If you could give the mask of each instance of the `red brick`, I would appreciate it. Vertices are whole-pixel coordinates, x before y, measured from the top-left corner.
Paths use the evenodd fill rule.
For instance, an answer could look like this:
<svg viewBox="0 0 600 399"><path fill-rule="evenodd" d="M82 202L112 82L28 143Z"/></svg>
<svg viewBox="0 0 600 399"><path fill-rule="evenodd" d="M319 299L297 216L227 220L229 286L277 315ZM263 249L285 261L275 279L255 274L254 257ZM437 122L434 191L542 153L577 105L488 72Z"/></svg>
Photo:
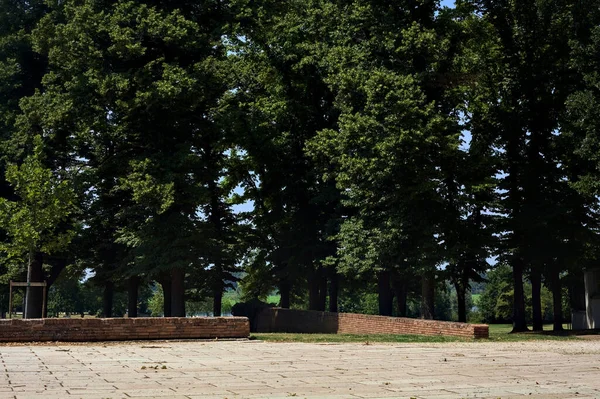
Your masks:
<svg viewBox="0 0 600 399"><path fill-rule="evenodd" d="M211 318L121 318L99 319L95 318L83 319L79 318L67 319L32 319L26 320L18 319L0 320L0 341L8 342L51 341L93 341L116 340L145 339L185 339L208 338L246 338L249 334L249 323L247 318L243 317Z"/></svg>
<svg viewBox="0 0 600 399"><path fill-rule="evenodd" d="M294 310L278 308L266 308L257 315L257 332L330 333L373 334L409 334L454 336L474 338L487 338L489 334L488 325L477 325L462 323L440 321L355 314Z"/></svg>

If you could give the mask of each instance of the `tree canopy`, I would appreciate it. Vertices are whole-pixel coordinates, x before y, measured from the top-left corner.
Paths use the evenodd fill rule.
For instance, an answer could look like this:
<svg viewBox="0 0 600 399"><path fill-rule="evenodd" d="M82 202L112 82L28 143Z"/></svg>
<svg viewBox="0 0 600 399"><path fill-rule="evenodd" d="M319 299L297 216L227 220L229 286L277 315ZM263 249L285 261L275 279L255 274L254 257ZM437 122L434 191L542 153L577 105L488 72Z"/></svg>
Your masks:
<svg viewBox="0 0 600 399"><path fill-rule="evenodd" d="M94 0L34 1L12 0L0 4L0 263L3 280L24 279L27 268L33 281L54 282L65 269L70 286L79 288L77 275L103 294L103 315L112 316L115 293L128 291L130 317L137 315L139 288L159 284L164 316L185 316L186 303L212 301L213 315L221 315L223 294L240 284L249 300L278 292L281 306L337 311L360 293L377 296L380 315L413 315L411 304L418 300L420 317L435 318L436 288L455 287L458 319L466 322L468 291L496 265L494 317L505 320L508 305L515 332L525 330L530 319L539 330L543 316L542 298L552 292L556 330L562 327L563 293L581 283L582 270L598 260L599 127L598 52L600 14L596 0L489 1L460 0L448 8L435 1L340 0L279 1ZM30 300L34 317L41 297L37 292ZM496 281L510 271L512 280L506 287Z"/></svg>

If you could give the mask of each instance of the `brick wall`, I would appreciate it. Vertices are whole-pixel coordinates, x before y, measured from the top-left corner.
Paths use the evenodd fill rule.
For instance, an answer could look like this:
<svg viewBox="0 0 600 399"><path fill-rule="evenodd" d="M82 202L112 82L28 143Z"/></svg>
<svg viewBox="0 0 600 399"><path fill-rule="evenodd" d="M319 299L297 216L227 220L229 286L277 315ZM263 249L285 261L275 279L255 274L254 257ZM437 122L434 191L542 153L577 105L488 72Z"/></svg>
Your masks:
<svg viewBox="0 0 600 399"><path fill-rule="evenodd" d="M249 336L249 323L246 317L200 317L196 318L86 318L59 319L55 318L39 319L8 319L0 320L0 342L59 341L103 341L126 340L169 339L202 339L225 338L245 338Z"/></svg>
<svg viewBox="0 0 600 399"><path fill-rule="evenodd" d="M470 338L489 338L488 325L481 325L462 323L394 317L366 315L349 313L340 313L294 310L278 308L265 308L257 315L256 324L257 332L322 333L376 334L409 334L454 336Z"/></svg>

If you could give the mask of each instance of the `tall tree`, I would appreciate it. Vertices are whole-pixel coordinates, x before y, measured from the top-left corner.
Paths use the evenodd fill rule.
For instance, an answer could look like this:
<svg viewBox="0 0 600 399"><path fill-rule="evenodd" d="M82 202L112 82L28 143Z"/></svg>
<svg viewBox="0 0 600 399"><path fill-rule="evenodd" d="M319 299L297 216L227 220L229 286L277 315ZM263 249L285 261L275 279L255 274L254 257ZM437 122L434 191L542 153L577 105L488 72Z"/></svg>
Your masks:
<svg viewBox="0 0 600 399"><path fill-rule="evenodd" d="M322 130L313 144L314 152L328 156L333 167L325 176L333 178L344 195L343 203L350 209L340 229L338 255L342 270L354 273L375 273L377 277L381 314L392 314L392 275L401 275L406 268L414 269L423 281L422 316L433 319L433 297L437 267L442 261L442 248L439 244L444 207L440 184L444 177L441 163L458 150L459 128L455 104L445 87L453 86L446 81L455 49L445 31L447 22L436 18L439 9L436 2L428 1L415 5L409 2L387 7L385 3L369 1L340 2L332 14L331 48L328 52L329 71L328 82L336 94L336 105L341 113L337 129Z"/></svg>
<svg viewBox="0 0 600 399"><path fill-rule="evenodd" d="M567 111L561 127L563 141L561 144L571 152L564 162L568 183L586 200L578 202L582 205L566 220L565 228L569 229L570 239L563 242L561 248L571 256L585 254L583 258L578 259L576 265L569 268L569 290L571 294L571 303L574 310L585 308L583 297L583 269L596 267L599 256L598 249L598 203L600 167L598 155L600 150L600 138L599 134L600 122L600 113L598 109L600 97L598 72L600 68L598 60L598 46L600 42L600 10L598 1L592 0L582 2L572 9L573 15L573 33L570 41L571 49L571 65L577 73L580 80L570 95L566 103ZM581 229L572 230L574 220L588 220L588 229L582 238Z"/></svg>
<svg viewBox="0 0 600 399"><path fill-rule="evenodd" d="M5 260L18 267L20 262L26 259L27 265L27 283L44 281L44 273L42 269L43 254L51 254L67 247L74 235L74 229L61 229L61 225L70 222L70 216L75 212L75 196L66 175L60 175L44 167L42 162L43 152L43 145L41 136L36 136L34 153L28 156L21 165L8 164L6 178L13 188L19 200L13 202L0 197L0 221L9 238L9 243L0 246L6 257ZM32 288L28 286L26 292L24 317L29 318L42 318L42 293L40 287Z"/></svg>
<svg viewBox="0 0 600 399"><path fill-rule="evenodd" d="M185 3L142 2L138 3L88 0L84 2L64 2L38 29L37 41L40 51L49 54L52 72L45 77L45 93L32 100L39 123L55 135L63 134L90 171L89 190L98 191L99 195L91 195L92 201L103 201L108 196L118 199L116 216L118 229L105 235L110 244L116 240L132 249L127 264L130 273L152 276L168 274L170 278L172 316L184 315L185 274L207 266L199 251L205 241L203 226L198 211L205 198L202 194L207 165L213 161L202 152L207 141L218 134L215 118L215 109L226 88L222 78L220 60L225 55L220 43L224 12L217 2L206 1L201 9Z"/></svg>
<svg viewBox="0 0 600 399"><path fill-rule="evenodd" d="M241 121L239 144L246 154L246 174L242 180L247 197L255 203L252 221L260 235L257 242L266 255L274 283L280 290L282 307L289 307L293 292L307 282L309 293L309 309L324 310L327 291L327 271L322 262L332 251L333 244L328 239L338 203L338 193L333 185L321 182L313 160L306 153L306 144L321 130L335 126L337 120L332 94L325 82L323 72L313 47L323 28L315 20L320 12L317 3L293 2L284 6L280 3L271 1L253 2L240 1L236 3L238 12L239 28L232 39L231 59L237 72L236 91Z"/></svg>
<svg viewBox="0 0 600 399"><path fill-rule="evenodd" d="M564 254L555 243L571 239L562 234L561 227L565 217L583 204L568 185L564 162L568 156L568 148L559 144L561 122L567 97L578 79L570 65L569 42L573 28L571 11L579 6L574 3L550 0L541 2L531 1L502 2L480 1L470 2L489 30L492 51L483 56L490 59L489 67L481 71L479 97L473 104L472 112L475 122L472 131L474 135L496 135L492 145L499 150L501 181L498 188L502 194L503 229L501 256L513 267L514 301L513 332L527 330L523 290L523 275L529 269L536 287L534 304L538 309L534 313L539 317L540 272L546 274L558 299L561 292L558 275L566 268ZM575 222L579 229L585 230L587 221L579 219ZM556 202L558 197L572 199L562 207Z"/></svg>
<svg viewBox="0 0 600 399"><path fill-rule="evenodd" d="M28 147L31 151L31 140L24 140L23 136L18 133L17 121L21 113L19 104L22 99L32 95L36 89L41 86L42 77L46 70L47 62L46 58L36 53L32 48L31 33L37 23L47 12L47 7L44 1L31 1L11 0L0 3L0 197L13 201L18 199L5 176L7 162L21 162L26 155L23 151L25 148L24 141L30 142ZM7 280L15 276L3 265L2 273ZM0 231L0 241L5 242L9 240L4 231Z"/></svg>

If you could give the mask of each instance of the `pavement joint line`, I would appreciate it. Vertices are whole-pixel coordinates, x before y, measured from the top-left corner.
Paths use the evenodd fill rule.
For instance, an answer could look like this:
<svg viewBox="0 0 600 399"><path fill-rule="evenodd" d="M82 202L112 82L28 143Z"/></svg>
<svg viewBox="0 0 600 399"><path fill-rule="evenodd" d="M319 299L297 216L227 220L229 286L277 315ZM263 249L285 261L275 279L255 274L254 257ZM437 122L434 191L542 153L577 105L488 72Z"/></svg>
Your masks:
<svg viewBox="0 0 600 399"><path fill-rule="evenodd" d="M197 397L214 395L224 388L236 398L248 397L285 396L287 391L298 393L298 397L317 398L324 396L335 398L362 397L393 397L411 393L413 397L434 398L454 391L458 397L470 395L522 398L528 397L521 392L530 391L533 397L541 398L552 390L555 398L573 397L574 390L587 397L598 397L600 382L596 377L599 364L600 344L560 343L556 349L548 342L519 344L448 345L372 345L368 347L352 344L343 344L344 356L340 356L339 349L311 344L275 344L265 343L261 345L180 343L169 349L150 352L140 347L126 344L101 347L97 344L69 347L71 352L57 352L49 347L7 347L1 357L9 383L0 381L0 396L3 387L15 392L13 385L18 387L33 374L39 374L42 382L50 382L64 389L64 382L87 382L77 392L84 395L85 389L109 389L116 392L111 397L149 396L164 396L163 391L153 393L152 388L137 390L131 395L117 389L119 381L127 382L134 378L177 393L178 397ZM144 358L153 363L164 360L173 365L168 371L146 374L139 373L136 358ZM20 389L17 398L28 397L55 397L57 390L50 385L36 393L36 389ZM538 365L518 360L532 353L543 353ZM179 376L203 383L181 391L187 382ZM439 362L443 357L455 360L451 364ZM506 361L498 362L499 346ZM236 388L227 385L228 378L240 386ZM360 392L340 389L345 384ZM328 376L335 387L326 389ZM382 386L380 381L392 381L391 386ZM258 364L258 369L253 369L251 360ZM205 384L216 379L217 383ZM559 365L552 367L552 361ZM111 378L105 374L109 370Z"/></svg>

